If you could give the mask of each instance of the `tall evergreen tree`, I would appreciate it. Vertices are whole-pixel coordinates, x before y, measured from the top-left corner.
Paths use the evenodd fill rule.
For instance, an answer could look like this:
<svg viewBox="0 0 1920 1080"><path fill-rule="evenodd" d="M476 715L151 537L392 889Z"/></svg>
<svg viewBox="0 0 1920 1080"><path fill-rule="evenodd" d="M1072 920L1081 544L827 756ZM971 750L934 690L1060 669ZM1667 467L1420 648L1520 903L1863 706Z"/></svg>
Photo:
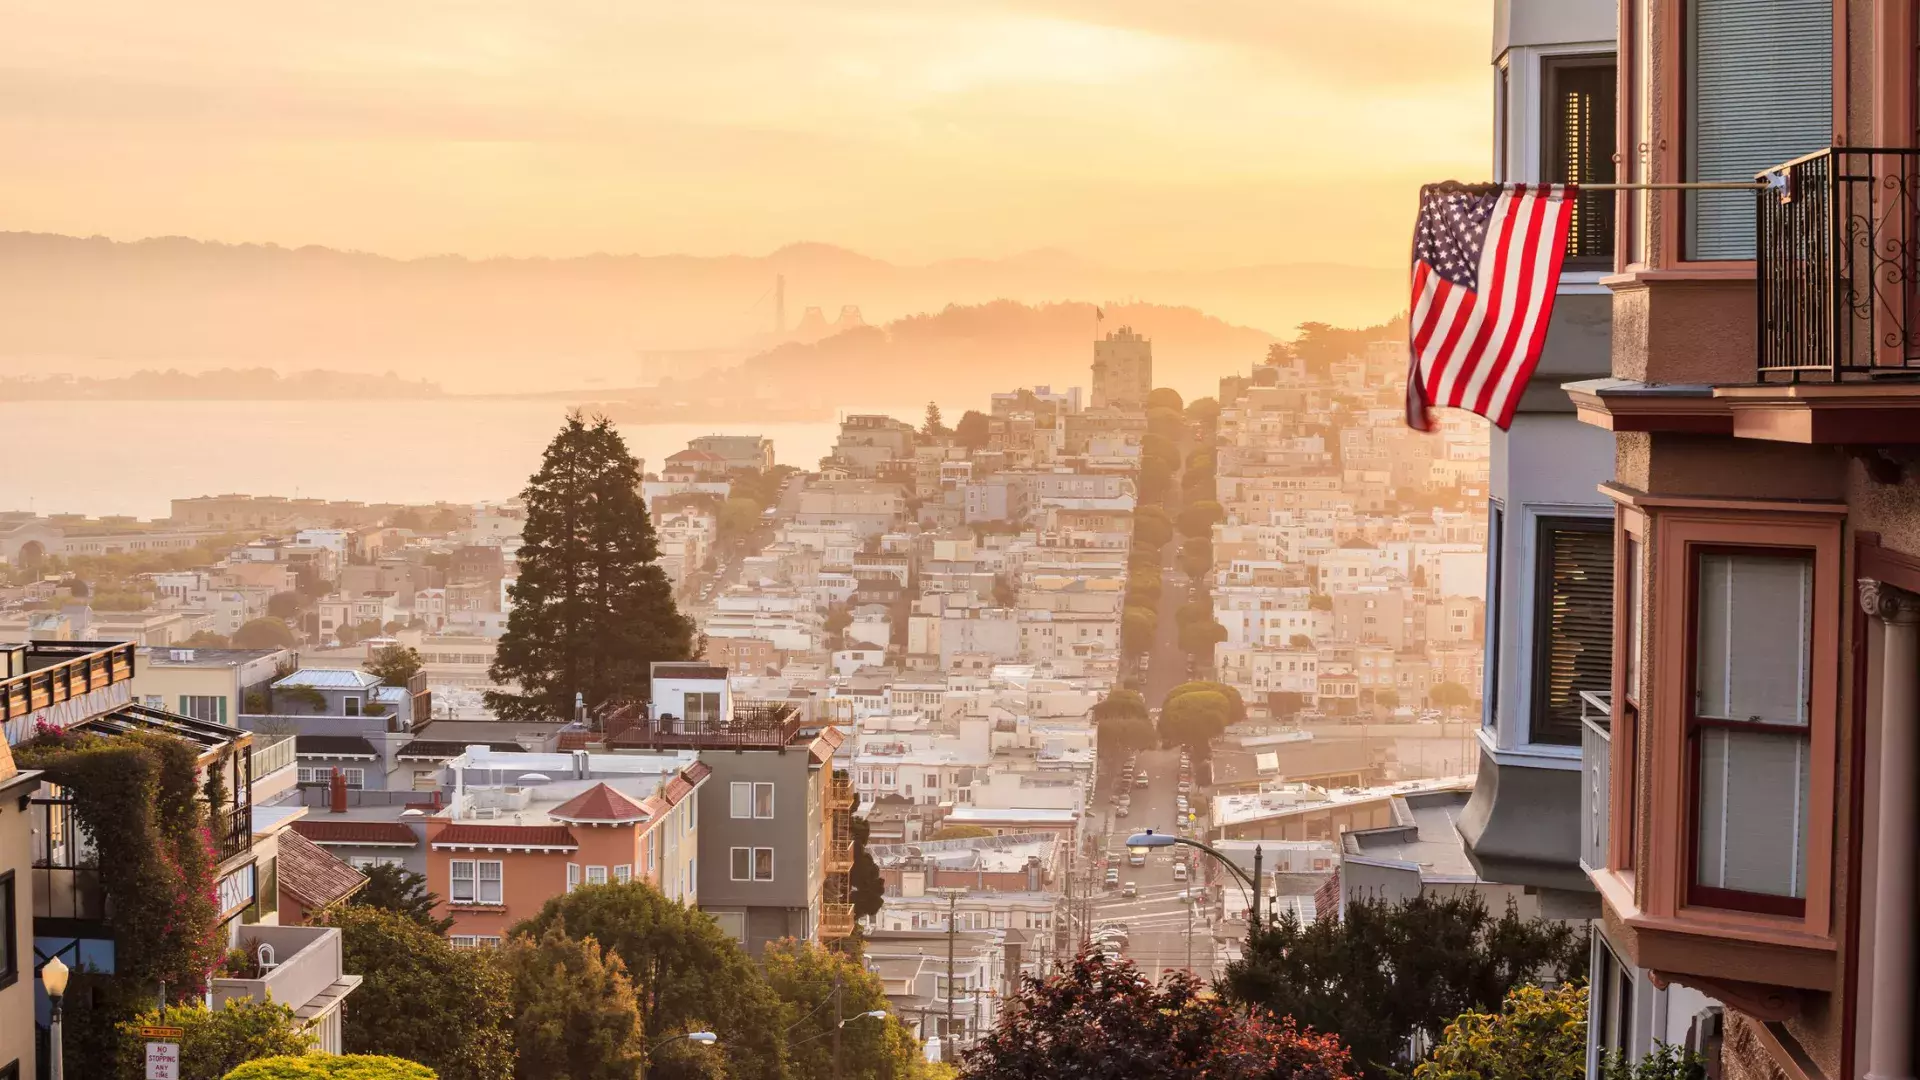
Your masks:
<svg viewBox="0 0 1920 1080"><path fill-rule="evenodd" d="M519 554L519 576L509 593L514 605L489 675L496 683L517 682L521 693L489 691L486 702L503 719L516 721L570 718L577 691L591 710L612 701L648 695L650 662L688 659L693 652L693 625L676 610L668 578L657 564L658 542L641 496L639 465L609 420L600 417L590 425L576 412L546 449L542 465L523 494L526 517Z"/></svg>

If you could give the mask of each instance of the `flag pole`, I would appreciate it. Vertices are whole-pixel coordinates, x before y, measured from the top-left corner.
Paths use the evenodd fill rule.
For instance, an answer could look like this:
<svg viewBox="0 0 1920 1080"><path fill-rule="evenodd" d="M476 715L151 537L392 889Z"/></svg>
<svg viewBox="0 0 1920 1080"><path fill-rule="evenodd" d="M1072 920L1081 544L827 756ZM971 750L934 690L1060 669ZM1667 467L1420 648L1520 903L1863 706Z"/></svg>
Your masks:
<svg viewBox="0 0 1920 1080"><path fill-rule="evenodd" d="M1597 191L1709 190L1758 190L1777 186L1768 180L1748 181L1666 182L1612 183L1578 183L1561 185L1580 192ZM1492 183L1470 184L1448 181L1427 186L1444 191L1477 191L1490 192L1512 187L1539 186L1533 185Z"/></svg>

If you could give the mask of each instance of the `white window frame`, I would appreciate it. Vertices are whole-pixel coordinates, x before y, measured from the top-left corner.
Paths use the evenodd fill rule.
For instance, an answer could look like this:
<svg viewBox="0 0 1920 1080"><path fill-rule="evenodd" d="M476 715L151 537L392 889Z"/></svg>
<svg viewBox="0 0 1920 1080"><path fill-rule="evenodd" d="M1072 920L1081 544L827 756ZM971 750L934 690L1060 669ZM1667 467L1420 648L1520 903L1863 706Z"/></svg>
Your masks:
<svg viewBox="0 0 1920 1080"><path fill-rule="evenodd" d="M608 883L608 868L603 865L588 865L586 868L585 885L604 885Z"/></svg>
<svg viewBox="0 0 1920 1080"><path fill-rule="evenodd" d="M749 782L740 782L736 781L729 784L730 810L730 817L737 820L751 818L753 809L753 784Z"/></svg>
<svg viewBox="0 0 1920 1080"><path fill-rule="evenodd" d="M569 861L566 865L566 891L570 893L580 887L581 881L581 865Z"/></svg>
<svg viewBox="0 0 1920 1080"><path fill-rule="evenodd" d="M632 878L632 868L630 864L620 864L612 867L613 879L616 884L628 884Z"/></svg>
<svg viewBox="0 0 1920 1080"><path fill-rule="evenodd" d="M752 808L754 819L774 819L777 805L774 782L755 782L753 786ZM762 812L762 801L763 795L765 803L764 812Z"/></svg>
<svg viewBox="0 0 1920 1080"><path fill-rule="evenodd" d="M365 781L365 770L361 767L350 767L342 766L339 770L344 778L348 789L364 789Z"/></svg>
<svg viewBox="0 0 1920 1080"><path fill-rule="evenodd" d="M483 905L496 906L504 902L504 864L499 860L451 860L449 864L449 903L461 905ZM461 883L463 879L467 884L466 897L461 896ZM466 872L464 879L460 873L463 867ZM487 873L489 867L493 874L489 877Z"/></svg>

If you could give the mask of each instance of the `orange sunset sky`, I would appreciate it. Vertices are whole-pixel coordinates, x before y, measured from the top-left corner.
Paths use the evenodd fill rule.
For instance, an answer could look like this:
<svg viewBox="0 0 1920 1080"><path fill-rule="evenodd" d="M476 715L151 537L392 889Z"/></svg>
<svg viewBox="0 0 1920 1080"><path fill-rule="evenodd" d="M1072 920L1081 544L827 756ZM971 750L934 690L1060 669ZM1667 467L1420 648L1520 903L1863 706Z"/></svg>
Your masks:
<svg viewBox="0 0 1920 1080"><path fill-rule="evenodd" d="M1419 182L1489 173L1489 4L1479 0L1028 0L332 0L326 3L118 0L0 1L0 229L331 245L394 254L762 253L794 240L819 240L908 263L1054 247L1120 266L1182 268L1304 260L1401 266Z"/></svg>

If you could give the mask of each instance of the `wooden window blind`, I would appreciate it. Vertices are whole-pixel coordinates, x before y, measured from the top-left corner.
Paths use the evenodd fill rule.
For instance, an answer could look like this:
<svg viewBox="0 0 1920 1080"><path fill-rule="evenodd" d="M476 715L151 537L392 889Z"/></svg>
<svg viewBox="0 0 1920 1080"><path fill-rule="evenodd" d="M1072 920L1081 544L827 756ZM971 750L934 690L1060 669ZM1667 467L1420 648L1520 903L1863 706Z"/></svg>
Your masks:
<svg viewBox="0 0 1920 1080"><path fill-rule="evenodd" d="M1611 690L1613 613L1613 528L1611 519L1543 518L1539 522L1536 571L1537 589L1534 616L1534 658L1530 742L1578 746L1581 732L1582 690L1605 693Z"/></svg>

